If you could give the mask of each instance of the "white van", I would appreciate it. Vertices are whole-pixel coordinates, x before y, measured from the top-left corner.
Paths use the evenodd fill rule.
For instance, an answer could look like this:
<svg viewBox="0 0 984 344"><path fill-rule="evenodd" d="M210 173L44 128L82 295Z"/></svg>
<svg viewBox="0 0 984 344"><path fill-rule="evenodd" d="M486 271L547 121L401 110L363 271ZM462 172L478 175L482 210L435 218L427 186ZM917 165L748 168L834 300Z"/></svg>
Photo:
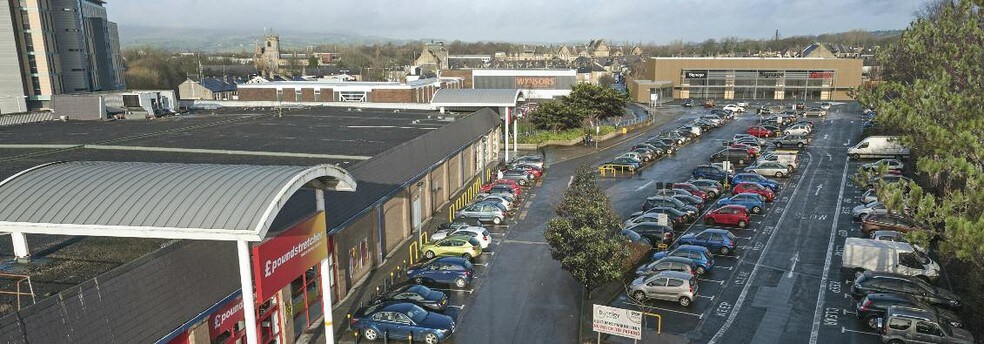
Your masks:
<svg viewBox="0 0 984 344"><path fill-rule="evenodd" d="M870 271L880 273L889 273L923 278L931 280L938 278L940 269L939 265L922 252L916 249L908 243L858 238L847 238L844 246L842 268L845 272L845 276L851 276L855 273Z"/></svg>
<svg viewBox="0 0 984 344"><path fill-rule="evenodd" d="M848 149L848 155L854 159L867 158L892 157L900 159L900 160L909 156L910 152L909 148L903 146L898 142L898 137L890 136L871 136L864 139L856 145Z"/></svg>
<svg viewBox="0 0 984 344"><path fill-rule="evenodd" d="M777 151L772 151L762 155L758 160L758 162L777 162L782 164L788 167L792 170L796 170L798 166L798 157L795 152L785 151Z"/></svg>

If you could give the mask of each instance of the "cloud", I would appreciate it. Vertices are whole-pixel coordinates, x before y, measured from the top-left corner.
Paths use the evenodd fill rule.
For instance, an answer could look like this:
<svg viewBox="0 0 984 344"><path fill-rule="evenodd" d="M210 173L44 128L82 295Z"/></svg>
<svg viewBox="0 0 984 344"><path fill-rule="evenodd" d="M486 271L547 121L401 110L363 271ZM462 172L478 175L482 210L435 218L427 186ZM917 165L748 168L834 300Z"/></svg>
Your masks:
<svg viewBox="0 0 984 344"><path fill-rule="evenodd" d="M847 31L854 29L902 29L914 18L912 14L925 0L648 0L640 1L618 0L502 0L488 1L466 0L372 0L350 1L323 0L171 0L164 2L153 0L115 0L106 5L111 19L125 26L133 26L250 30L260 32L266 26L280 32L346 32L401 39L438 38L470 41L487 40L521 42L548 42L581 41L596 37L623 41L664 43L674 40L695 41L726 37L757 38L771 37L777 29L785 36Z"/></svg>

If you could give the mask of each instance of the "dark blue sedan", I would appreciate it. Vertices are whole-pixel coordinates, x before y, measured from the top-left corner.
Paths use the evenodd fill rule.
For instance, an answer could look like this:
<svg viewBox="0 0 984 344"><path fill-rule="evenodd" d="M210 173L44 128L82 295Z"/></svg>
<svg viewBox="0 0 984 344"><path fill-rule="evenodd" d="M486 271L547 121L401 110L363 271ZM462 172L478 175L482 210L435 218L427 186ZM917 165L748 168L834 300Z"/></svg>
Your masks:
<svg viewBox="0 0 984 344"><path fill-rule="evenodd" d="M449 316L427 311L420 307L411 303L393 302L386 302L362 308L353 314L350 323L352 329L360 332L363 338L369 341L375 341L382 338L398 340L409 340L420 341L430 344L438 343L450 337L455 328L454 320Z"/></svg>
<svg viewBox="0 0 984 344"><path fill-rule="evenodd" d="M731 183L736 185L743 182L752 182L757 183L768 188L774 192L778 192L780 189L780 183L776 181L762 176L758 174L752 173L741 173L734 176Z"/></svg>
<svg viewBox="0 0 984 344"><path fill-rule="evenodd" d="M706 247L693 245L681 245L669 252L665 251L658 252L652 255L652 260L656 261L664 257L678 257L687 258L693 261L696 265L695 272L699 275L711 270L714 264L713 258L711 253Z"/></svg>
<svg viewBox="0 0 984 344"><path fill-rule="evenodd" d="M745 207L750 213L757 214L763 213L764 205L764 201L760 195L751 193L739 193L739 194L726 198L719 199L716 203L716 207L731 205L740 205Z"/></svg>
<svg viewBox="0 0 984 344"><path fill-rule="evenodd" d="M695 245L705 247L712 251L716 251L723 255L727 255L733 253L737 245L737 239L735 235L724 229L710 228L696 234L685 234L678 239L678 244L685 245Z"/></svg>
<svg viewBox="0 0 984 344"><path fill-rule="evenodd" d="M432 283L449 284L459 288L465 288L470 282L473 275L473 264L466 259L458 257L441 257L407 268L408 278L418 284Z"/></svg>
<svg viewBox="0 0 984 344"><path fill-rule="evenodd" d="M444 311L448 303L448 298L446 294L440 291L434 290L422 285L416 284L409 284L393 289L376 299L375 303L390 301L406 302L415 304L430 311Z"/></svg>

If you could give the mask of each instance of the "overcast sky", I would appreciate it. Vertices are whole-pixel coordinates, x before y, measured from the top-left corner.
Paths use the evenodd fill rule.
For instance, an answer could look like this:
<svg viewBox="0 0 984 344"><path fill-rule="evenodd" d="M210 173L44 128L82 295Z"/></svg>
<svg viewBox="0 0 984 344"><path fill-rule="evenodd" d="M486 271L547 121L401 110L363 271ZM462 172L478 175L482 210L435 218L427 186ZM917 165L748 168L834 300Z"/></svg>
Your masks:
<svg viewBox="0 0 984 344"><path fill-rule="evenodd" d="M783 36L849 31L853 29L903 29L912 20L914 12L925 0L456 0L192 0L109 0L107 4L110 20L120 23L123 30L130 26L232 29L262 32L265 26L280 32L298 32L353 33L399 39L437 38L470 41L553 42L579 41L598 38L620 41L666 43L674 40L695 41L733 36L744 38L771 38L777 28Z"/></svg>

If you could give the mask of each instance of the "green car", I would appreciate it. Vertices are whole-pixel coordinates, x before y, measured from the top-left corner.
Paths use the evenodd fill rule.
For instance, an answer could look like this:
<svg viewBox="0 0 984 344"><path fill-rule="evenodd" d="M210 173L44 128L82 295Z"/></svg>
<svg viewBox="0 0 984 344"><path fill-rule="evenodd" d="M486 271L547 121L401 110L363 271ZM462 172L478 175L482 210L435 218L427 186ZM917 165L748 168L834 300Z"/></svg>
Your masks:
<svg viewBox="0 0 984 344"><path fill-rule="evenodd" d="M471 259L479 256L482 252L481 244L477 239L469 236L456 235L442 239L433 241L420 247L426 259L431 259L440 256L450 256L461 257L467 259Z"/></svg>

